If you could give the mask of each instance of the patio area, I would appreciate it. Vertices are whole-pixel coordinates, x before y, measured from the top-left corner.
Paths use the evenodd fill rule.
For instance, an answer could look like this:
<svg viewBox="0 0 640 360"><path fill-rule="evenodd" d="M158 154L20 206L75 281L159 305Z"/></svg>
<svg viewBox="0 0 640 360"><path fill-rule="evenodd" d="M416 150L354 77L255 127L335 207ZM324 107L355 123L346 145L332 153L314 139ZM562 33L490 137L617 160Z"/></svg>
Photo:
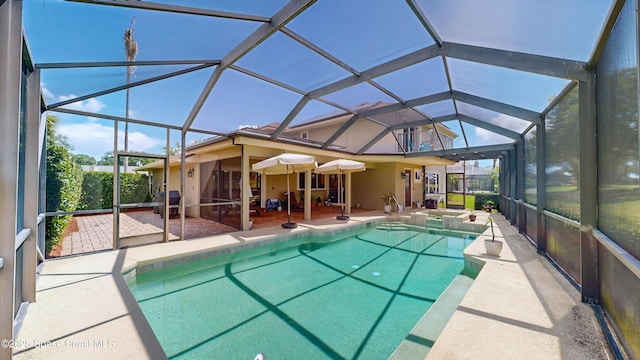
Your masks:
<svg viewBox="0 0 640 360"><path fill-rule="evenodd" d="M63 239L59 256L67 256L106 250L111 250L113 246L113 214L103 214L101 215L79 216L74 217L75 225L69 226L67 235ZM120 237L122 238L161 233L163 228L163 220L159 215L150 210L121 213ZM185 217L185 240L186 240L238 231L236 228L210 220L199 218ZM278 226L283 223L287 222L287 211L266 211L262 209L260 215L253 215L254 224L252 229L260 229ZM340 214L340 208L334 206L312 207L311 216L313 220L332 218ZM180 217L169 218L169 241L178 240L180 235ZM304 222L304 212L297 211L291 213L291 222ZM358 214L369 210L353 208L351 213Z"/></svg>
<svg viewBox="0 0 640 360"><path fill-rule="evenodd" d="M497 225L496 236L506 241L501 258L486 256L480 238L465 250L465 258L486 264L440 335L414 332L406 340L416 345L435 342L427 358L513 359L525 355L529 359L613 359L592 308L580 302L579 292L501 215L493 213ZM244 232L238 232L187 241L152 245L46 261L37 285L38 301L30 304L14 349L14 359L70 359L105 358L160 359L165 355L125 282L122 273L140 264L207 251L217 247L262 240L288 233L318 232L331 231L344 227L346 223L333 219L323 219L301 224L297 229L289 230L273 227ZM385 215L379 211L355 215L346 224L357 227L366 222L381 220ZM405 353L402 358L416 358L415 354ZM402 217L394 215L388 218L397 220Z"/></svg>

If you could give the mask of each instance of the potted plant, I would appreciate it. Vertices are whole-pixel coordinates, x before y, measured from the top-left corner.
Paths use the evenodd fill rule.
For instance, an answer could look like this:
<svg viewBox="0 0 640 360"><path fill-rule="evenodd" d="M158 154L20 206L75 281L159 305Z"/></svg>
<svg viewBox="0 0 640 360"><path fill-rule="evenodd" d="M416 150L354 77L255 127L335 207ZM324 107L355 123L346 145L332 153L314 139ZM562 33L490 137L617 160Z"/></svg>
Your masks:
<svg viewBox="0 0 640 360"><path fill-rule="evenodd" d="M253 223L253 218L249 218L249 222L248 226L249 224L249 229L252 229L253 225L254 221Z"/></svg>
<svg viewBox="0 0 640 360"><path fill-rule="evenodd" d="M485 211L490 213L495 205L494 201L490 199L486 199L488 200L485 200L482 206Z"/></svg>
<svg viewBox="0 0 640 360"><path fill-rule="evenodd" d="M476 210L472 209L470 211L469 217L469 221L474 222L475 222L477 215L476 217L475 211Z"/></svg>
<svg viewBox="0 0 640 360"><path fill-rule="evenodd" d="M391 203L390 205L391 200L393 197L393 193L389 192L388 194L384 194L382 195L382 199L384 203L384 212L388 214L392 213L391 212Z"/></svg>
<svg viewBox="0 0 640 360"><path fill-rule="evenodd" d="M490 224L491 232L492 236L491 239L485 239L485 247L487 255L498 256L499 258L503 245L502 241L495 241L494 224L494 220L490 215L486 224Z"/></svg>

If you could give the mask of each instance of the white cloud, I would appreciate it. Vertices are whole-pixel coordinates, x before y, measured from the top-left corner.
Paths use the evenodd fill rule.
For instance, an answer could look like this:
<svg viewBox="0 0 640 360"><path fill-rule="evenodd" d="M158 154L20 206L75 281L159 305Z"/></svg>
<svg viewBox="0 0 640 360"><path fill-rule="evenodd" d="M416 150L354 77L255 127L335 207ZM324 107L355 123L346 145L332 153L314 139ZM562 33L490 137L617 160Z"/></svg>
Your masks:
<svg viewBox="0 0 640 360"><path fill-rule="evenodd" d="M491 144L502 143L508 143L514 141L506 137L480 127L475 127L475 134L477 139ZM494 125L502 127L506 129L513 129L515 123L524 130L529 123L523 120L518 119L504 114L500 114L499 116L496 116L491 119L490 123Z"/></svg>
<svg viewBox="0 0 640 360"><path fill-rule="evenodd" d="M81 111L88 112L97 113L101 111L106 105L100 101L94 98L91 98L83 101L76 102L63 106L65 108ZM62 95L58 97L58 101L64 101L78 97L75 95L71 94L69 95Z"/></svg>
<svg viewBox="0 0 640 360"><path fill-rule="evenodd" d="M513 141L508 138L490 131L476 126L475 131L476 138L482 142L485 142L489 144L499 144L511 142Z"/></svg>
<svg viewBox="0 0 640 360"><path fill-rule="evenodd" d="M96 122L77 123L67 124L63 122L58 125L58 132L67 137L70 144L74 147L73 153L78 154L86 154L95 157L98 161L105 152L113 150L113 128ZM138 131L130 131L128 138L129 146L128 151L147 152L157 152L162 146L166 145L165 141L161 139L152 137ZM118 140L119 148L123 149L124 139L124 133L120 131Z"/></svg>
<svg viewBox="0 0 640 360"><path fill-rule="evenodd" d="M48 89L46 86L46 84L43 84L41 89L41 93L44 99L47 101L53 100L55 97Z"/></svg>

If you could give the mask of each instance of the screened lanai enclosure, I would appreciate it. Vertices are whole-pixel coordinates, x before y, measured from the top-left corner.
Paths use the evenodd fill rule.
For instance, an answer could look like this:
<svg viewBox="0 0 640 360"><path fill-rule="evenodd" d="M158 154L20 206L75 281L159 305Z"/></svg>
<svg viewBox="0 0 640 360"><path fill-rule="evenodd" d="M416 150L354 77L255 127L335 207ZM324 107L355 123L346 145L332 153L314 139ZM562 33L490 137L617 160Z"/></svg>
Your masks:
<svg viewBox="0 0 640 360"><path fill-rule="evenodd" d="M640 253L639 4L637 0L560 1L382 0L139 1L117 0L0 0L0 112L3 130L0 135L1 190L0 291L0 339L13 339L28 304L36 300L36 271L44 262L46 221L75 214L106 213L113 219L113 249L121 245L118 230L124 203L149 204L150 199L123 199L134 180L128 168L155 163L159 172L149 182L152 194L176 189L184 198L178 207L184 238L185 214L220 214L219 204L188 197L191 179L210 178L189 160L203 144L214 147L227 141L236 148L224 157L210 156L208 166L230 173L224 205L238 205L237 227L246 229L251 212L250 196L241 197L239 189L252 189L257 176L249 174L249 163L271 156L256 150L258 144L284 149L293 147L330 158L344 157L364 161L387 156L425 168L462 161L497 160L500 169L499 208L502 214L566 275L613 332L611 340L616 352L640 359ZM63 205L79 201L62 189L52 195L46 163L51 160L50 145L74 155L92 157L115 169L101 203L85 209L49 206L56 196ZM318 119L342 119L327 131L312 133ZM167 196L160 203L168 221L171 206ZM11 358L11 348L1 347L0 358ZM225 159L234 159L231 170L222 169ZM425 179L421 193L435 186ZM142 165L125 159L149 159Z"/></svg>

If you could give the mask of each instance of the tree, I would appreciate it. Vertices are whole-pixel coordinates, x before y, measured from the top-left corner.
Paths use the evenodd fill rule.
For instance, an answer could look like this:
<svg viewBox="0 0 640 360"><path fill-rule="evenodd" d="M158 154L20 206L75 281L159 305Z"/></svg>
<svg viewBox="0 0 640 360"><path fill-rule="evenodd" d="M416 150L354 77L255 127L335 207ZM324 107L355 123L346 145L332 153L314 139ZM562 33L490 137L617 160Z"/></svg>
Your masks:
<svg viewBox="0 0 640 360"><path fill-rule="evenodd" d="M180 153L181 149L181 147L180 142L176 141L176 143L172 146L169 147L169 154L172 155L176 155ZM166 145L164 148L163 146L163 152L166 153L167 149Z"/></svg>
<svg viewBox="0 0 640 360"><path fill-rule="evenodd" d="M107 151L109 152L105 152L100 160L98 160L97 164L99 165L106 166L113 165L114 161L114 155L113 151ZM120 165L122 165L122 161L121 159Z"/></svg>
<svg viewBox="0 0 640 360"><path fill-rule="evenodd" d="M152 162L156 160L155 158L149 158L146 156L151 155L143 152L131 152L130 150L129 154L139 154L139 157L135 156L129 156L129 165L137 167L145 165ZM114 155L113 151L105 152L101 159L97 163L98 165L109 166L113 166L114 159ZM121 167L124 164L123 157L120 157L119 164Z"/></svg>
<svg viewBox="0 0 640 360"><path fill-rule="evenodd" d="M47 123L46 127L47 135L46 140L47 146L59 145L69 150L73 150L73 146L69 143L67 137L57 132L57 128L58 120L55 116L49 115L47 117Z"/></svg>
<svg viewBox="0 0 640 360"><path fill-rule="evenodd" d="M492 180L493 184L493 191L497 193L499 190L500 183L499 181L499 177L500 171L499 166L495 166L490 170L489 174L489 178Z"/></svg>
<svg viewBox="0 0 640 360"><path fill-rule="evenodd" d="M80 165L96 165L97 162L95 158L89 155L83 154L74 154L73 157L74 162Z"/></svg>
<svg viewBox="0 0 640 360"><path fill-rule="evenodd" d="M56 129L57 119L52 116L47 116L46 166L46 212L61 212L75 211L81 195L82 187L82 169L74 160L69 148L68 143L64 137L57 134ZM71 219L70 215L46 217L45 234L45 250L47 254L59 243Z"/></svg>

